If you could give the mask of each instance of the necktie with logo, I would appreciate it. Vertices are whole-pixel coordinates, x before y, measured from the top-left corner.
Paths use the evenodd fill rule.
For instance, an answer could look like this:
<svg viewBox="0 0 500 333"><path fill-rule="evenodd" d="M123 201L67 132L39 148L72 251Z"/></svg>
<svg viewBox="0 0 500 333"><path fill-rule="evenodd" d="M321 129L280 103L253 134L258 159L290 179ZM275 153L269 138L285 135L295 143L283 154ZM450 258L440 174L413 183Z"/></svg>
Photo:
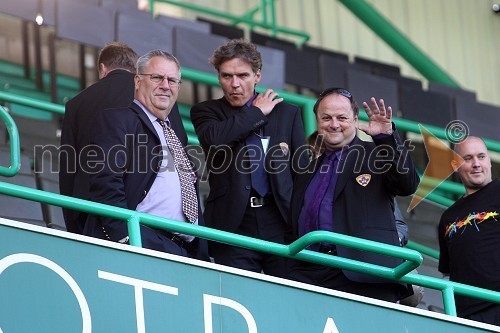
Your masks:
<svg viewBox="0 0 500 333"><path fill-rule="evenodd" d="M174 131L169 127L167 125L165 121L158 119L158 121L162 127L169 150L173 157L175 167L178 173L181 187L182 209L187 218L190 223L194 223L198 218L198 206L196 192L194 182L195 184L195 175L193 171L187 155Z"/></svg>

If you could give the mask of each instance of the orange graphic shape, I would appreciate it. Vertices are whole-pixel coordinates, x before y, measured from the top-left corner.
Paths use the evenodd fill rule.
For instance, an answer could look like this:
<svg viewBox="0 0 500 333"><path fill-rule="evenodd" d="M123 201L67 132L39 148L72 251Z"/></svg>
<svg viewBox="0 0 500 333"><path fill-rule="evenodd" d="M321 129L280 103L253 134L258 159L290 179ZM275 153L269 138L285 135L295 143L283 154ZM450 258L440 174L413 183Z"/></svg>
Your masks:
<svg viewBox="0 0 500 333"><path fill-rule="evenodd" d="M408 208L408 212L412 210L454 172L451 162L453 160L457 161L460 167L465 161L446 144L428 131L425 127L419 124L420 131L424 139L424 145L429 161L416 191Z"/></svg>

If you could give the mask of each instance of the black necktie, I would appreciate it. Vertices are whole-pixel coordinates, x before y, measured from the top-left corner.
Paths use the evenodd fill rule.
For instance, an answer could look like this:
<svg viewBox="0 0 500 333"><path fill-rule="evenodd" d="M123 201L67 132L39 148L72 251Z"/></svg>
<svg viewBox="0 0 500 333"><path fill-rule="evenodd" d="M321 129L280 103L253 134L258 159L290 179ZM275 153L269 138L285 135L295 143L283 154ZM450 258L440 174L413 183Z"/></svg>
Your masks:
<svg viewBox="0 0 500 333"><path fill-rule="evenodd" d="M252 169L256 169L251 173L251 181L252 187L262 198L268 193L270 189L269 182L264 166L265 154L262 144L261 137L253 132L246 138L247 152L252 165L253 163Z"/></svg>

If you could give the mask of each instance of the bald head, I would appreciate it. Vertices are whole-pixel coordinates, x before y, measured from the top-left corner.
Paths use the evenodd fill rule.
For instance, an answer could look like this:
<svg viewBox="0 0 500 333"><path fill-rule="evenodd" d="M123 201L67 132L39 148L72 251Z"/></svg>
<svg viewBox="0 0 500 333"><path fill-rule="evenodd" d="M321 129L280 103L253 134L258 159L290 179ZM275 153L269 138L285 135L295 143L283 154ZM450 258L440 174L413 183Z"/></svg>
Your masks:
<svg viewBox="0 0 500 333"><path fill-rule="evenodd" d="M458 155L462 156L463 152L468 150L473 146L477 148L481 147L481 149L487 152L487 148L485 143L484 140L478 137L474 136L470 136L460 143L456 144L455 143L454 150Z"/></svg>
<svg viewBox="0 0 500 333"><path fill-rule="evenodd" d="M467 194L471 194L482 188L491 182L492 178L491 169L491 162L485 142L479 137L471 136L459 144L455 145L454 151L463 158L464 163L460 165L456 160L452 160L452 166L459 176L466 190Z"/></svg>

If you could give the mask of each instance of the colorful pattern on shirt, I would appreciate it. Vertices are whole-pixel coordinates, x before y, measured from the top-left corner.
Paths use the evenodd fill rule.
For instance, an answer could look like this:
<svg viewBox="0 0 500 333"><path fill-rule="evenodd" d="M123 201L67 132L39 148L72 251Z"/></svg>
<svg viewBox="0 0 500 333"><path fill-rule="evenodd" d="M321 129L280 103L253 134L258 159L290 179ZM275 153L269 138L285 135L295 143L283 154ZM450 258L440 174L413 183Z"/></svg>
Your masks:
<svg viewBox="0 0 500 333"><path fill-rule="evenodd" d="M450 238L461 229L463 228L462 233L466 230L466 227L470 225L474 225L478 232L480 231L478 225L483 222L491 218L492 218L496 221L499 221L495 218L500 215L499 213L495 212L485 212L477 213L473 212L468 215L465 219L458 220L448 225L445 232L445 236Z"/></svg>

